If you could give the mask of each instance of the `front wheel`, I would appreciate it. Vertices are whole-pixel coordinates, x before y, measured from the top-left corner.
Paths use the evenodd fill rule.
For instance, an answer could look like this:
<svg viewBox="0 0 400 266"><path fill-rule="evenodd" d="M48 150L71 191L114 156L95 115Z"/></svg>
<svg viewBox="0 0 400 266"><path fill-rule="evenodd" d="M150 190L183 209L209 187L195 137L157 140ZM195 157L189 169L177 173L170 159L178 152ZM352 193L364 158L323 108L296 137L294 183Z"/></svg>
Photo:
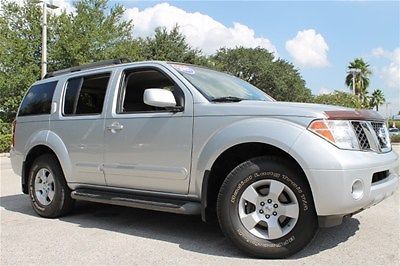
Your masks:
<svg viewBox="0 0 400 266"><path fill-rule="evenodd" d="M226 178L219 192L217 203L217 212L221 228L225 235L233 241L239 248L247 253L260 258L284 258L294 254L303 248L311 241L317 230L317 218L310 189L302 174L290 166L290 161L281 158L265 156L251 159L237 166Z"/></svg>

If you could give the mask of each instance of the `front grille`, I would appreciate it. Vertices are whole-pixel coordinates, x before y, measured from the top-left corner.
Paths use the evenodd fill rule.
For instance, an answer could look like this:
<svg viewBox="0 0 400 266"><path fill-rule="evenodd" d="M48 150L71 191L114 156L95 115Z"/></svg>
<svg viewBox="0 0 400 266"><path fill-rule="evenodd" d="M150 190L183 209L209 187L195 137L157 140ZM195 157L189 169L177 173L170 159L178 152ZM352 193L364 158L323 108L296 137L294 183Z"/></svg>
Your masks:
<svg viewBox="0 0 400 266"><path fill-rule="evenodd" d="M372 184L380 181L383 180L389 176L389 170L387 170L385 171L377 172L373 174L372 180Z"/></svg>
<svg viewBox="0 0 400 266"><path fill-rule="evenodd" d="M368 139L360 122L354 122L356 121L352 122L352 123L354 130L359 142L360 147L362 150L366 150L370 149L370 145Z"/></svg>
<svg viewBox="0 0 400 266"><path fill-rule="evenodd" d="M387 148L387 140L385 134L385 132L384 123L372 122L371 123L371 124L378 138L380 148Z"/></svg>
<svg viewBox="0 0 400 266"><path fill-rule="evenodd" d="M390 151L390 141L388 135L387 128L383 122L361 121L352 121L351 123L353 127L356 136L358 140L359 144L361 150L372 150L378 152L386 152Z"/></svg>

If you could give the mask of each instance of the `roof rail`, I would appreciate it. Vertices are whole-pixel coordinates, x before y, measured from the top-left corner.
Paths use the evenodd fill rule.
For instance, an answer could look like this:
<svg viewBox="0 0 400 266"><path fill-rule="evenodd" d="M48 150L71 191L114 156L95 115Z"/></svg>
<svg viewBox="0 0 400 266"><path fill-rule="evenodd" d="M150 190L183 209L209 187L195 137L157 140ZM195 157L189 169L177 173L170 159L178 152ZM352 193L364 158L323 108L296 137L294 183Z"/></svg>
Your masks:
<svg viewBox="0 0 400 266"><path fill-rule="evenodd" d="M119 58L121 59L116 59L104 60L91 63L72 67L55 71L47 73L44 77L44 79L65 74L84 70L96 68L106 66L118 64L133 62L129 59L125 58Z"/></svg>

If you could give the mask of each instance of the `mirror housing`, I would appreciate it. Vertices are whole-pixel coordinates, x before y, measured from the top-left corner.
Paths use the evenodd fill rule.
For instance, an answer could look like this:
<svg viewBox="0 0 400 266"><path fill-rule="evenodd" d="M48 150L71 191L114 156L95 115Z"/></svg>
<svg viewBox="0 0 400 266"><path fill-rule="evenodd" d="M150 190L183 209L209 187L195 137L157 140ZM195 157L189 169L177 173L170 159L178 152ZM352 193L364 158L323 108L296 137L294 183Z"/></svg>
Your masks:
<svg viewBox="0 0 400 266"><path fill-rule="evenodd" d="M177 104L174 96L172 92L168 90L157 88L149 88L144 91L143 99L144 103L151 106L164 108L179 111L181 111L184 107L176 106Z"/></svg>

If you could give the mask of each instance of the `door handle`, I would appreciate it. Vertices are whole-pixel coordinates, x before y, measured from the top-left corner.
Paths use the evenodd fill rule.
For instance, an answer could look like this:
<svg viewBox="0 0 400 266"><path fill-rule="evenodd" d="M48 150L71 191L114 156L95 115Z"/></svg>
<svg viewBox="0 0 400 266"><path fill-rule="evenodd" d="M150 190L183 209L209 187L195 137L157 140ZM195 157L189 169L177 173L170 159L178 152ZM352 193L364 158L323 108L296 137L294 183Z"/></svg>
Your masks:
<svg viewBox="0 0 400 266"><path fill-rule="evenodd" d="M106 127L109 130L113 133L117 133L116 132L121 130L123 129L123 125L117 122L115 122L111 124Z"/></svg>

